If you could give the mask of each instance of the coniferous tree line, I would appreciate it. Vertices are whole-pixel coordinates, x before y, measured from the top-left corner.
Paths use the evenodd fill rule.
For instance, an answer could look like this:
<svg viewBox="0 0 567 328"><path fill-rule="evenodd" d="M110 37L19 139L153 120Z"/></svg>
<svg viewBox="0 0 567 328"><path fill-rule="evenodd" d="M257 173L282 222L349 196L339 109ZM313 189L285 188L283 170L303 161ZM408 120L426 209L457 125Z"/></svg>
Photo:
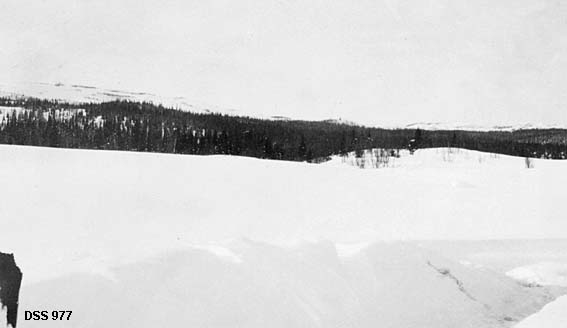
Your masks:
<svg viewBox="0 0 567 328"><path fill-rule="evenodd" d="M430 131L399 129L385 129L326 122L287 120L268 120L214 113L195 113L182 111L148 103L122 101L76 104L30 98L14 99L0 97L0 106L4 107L0 121L0 143L69 148L121 150L205 155L224 154L283 160L304 161L320 161L334 154L346 154L352 151L360 153L365 149L375 148L396 149L413 149L436 147L455 147L527 157L565 158L567 154L567 130L559 129L479 132L463 131Z"/></svg>

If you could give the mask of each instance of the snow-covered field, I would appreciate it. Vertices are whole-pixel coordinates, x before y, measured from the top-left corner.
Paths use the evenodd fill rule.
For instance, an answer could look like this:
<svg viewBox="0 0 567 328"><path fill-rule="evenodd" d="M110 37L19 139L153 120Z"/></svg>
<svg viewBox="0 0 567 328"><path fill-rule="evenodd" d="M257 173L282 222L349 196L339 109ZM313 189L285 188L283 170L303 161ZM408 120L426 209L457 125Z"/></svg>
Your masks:
<svg viewBox="0 0 567 328"><path fill-rule="evenodd" d="M562 290L545 287L527 287L504 274L513 268L545 262L563 263L563 248L534 241L534 252L501 268L493 258L523 255L499 247L493 254L487 239L567 238L567 223L564 219L563 191L567 181L567 162L535 160L535 168L526 170L524 159L462 150L421 149L412 156L403 153L396 166L372 170L355 169L337 159L321 165L225 156L187 156L104 151L68 150L0 145L0 219L0 251L14 253L24 276L20 299L19 327L49 326L68 327L156 327L386 327L510 327L556 297ZM70 322L35 322L23 320L25 310L73 310ZM460 242L428 242L424 240L458 240L475 239L474 246L458 253Z"/></svg>

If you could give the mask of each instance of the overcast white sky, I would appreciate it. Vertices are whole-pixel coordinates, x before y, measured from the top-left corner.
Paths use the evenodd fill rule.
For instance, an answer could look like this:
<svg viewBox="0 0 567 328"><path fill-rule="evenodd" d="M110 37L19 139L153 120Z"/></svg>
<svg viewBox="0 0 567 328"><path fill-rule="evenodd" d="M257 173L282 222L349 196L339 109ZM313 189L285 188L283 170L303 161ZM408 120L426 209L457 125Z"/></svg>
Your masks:
<svg viewBox="0 0 567 328"><path fill-rule="evenodd" d="M567 125L567 2L542 0L362 0L358 1L304 0L66 0L0 0L0 83L28 81L94 85L98 87L151 92L172 96L181 95L198 102L236 109L240 112L318 119L339 117L369 124L402 124L423 121L486 124L542 123Z"/></svg>

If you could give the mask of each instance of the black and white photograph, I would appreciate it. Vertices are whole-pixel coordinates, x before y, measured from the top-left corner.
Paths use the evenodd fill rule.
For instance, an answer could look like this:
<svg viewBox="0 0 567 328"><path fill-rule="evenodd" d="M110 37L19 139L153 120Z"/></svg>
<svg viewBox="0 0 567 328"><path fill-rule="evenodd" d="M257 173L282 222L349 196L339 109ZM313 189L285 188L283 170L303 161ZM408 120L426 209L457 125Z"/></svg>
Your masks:
<svg viewBox="0 0 567 328"><path fill-rule="evenodd" d="M567 1L549 0L0 0L0 328L525 328L567 328Z"/></svg>

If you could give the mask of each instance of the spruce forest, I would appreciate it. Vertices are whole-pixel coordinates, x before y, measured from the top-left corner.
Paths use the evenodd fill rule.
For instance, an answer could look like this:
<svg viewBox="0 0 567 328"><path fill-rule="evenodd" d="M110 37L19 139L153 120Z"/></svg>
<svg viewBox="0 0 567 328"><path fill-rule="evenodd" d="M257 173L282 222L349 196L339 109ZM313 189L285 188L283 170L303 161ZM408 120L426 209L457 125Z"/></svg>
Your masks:
<svg viewBox="0 0 567 328"><path fill-rule="evenodd" d="M177 110L150 103L122 101L78 104L31 98L0 98L1 113L0 130L0 144L10 144L69 148L118 150L202 155L223 154L282 160L319 162L324 161L330 156L355 151L358 155L365 149L375 148L390 149L415 149L437 147L455 147L517 156L554 159L565 159L567 155L567 129L542 129L480 132L474 131L431 131L407 129L387 129L345 124L328 121L270 120L213 113L196 113Z"/></svg>

